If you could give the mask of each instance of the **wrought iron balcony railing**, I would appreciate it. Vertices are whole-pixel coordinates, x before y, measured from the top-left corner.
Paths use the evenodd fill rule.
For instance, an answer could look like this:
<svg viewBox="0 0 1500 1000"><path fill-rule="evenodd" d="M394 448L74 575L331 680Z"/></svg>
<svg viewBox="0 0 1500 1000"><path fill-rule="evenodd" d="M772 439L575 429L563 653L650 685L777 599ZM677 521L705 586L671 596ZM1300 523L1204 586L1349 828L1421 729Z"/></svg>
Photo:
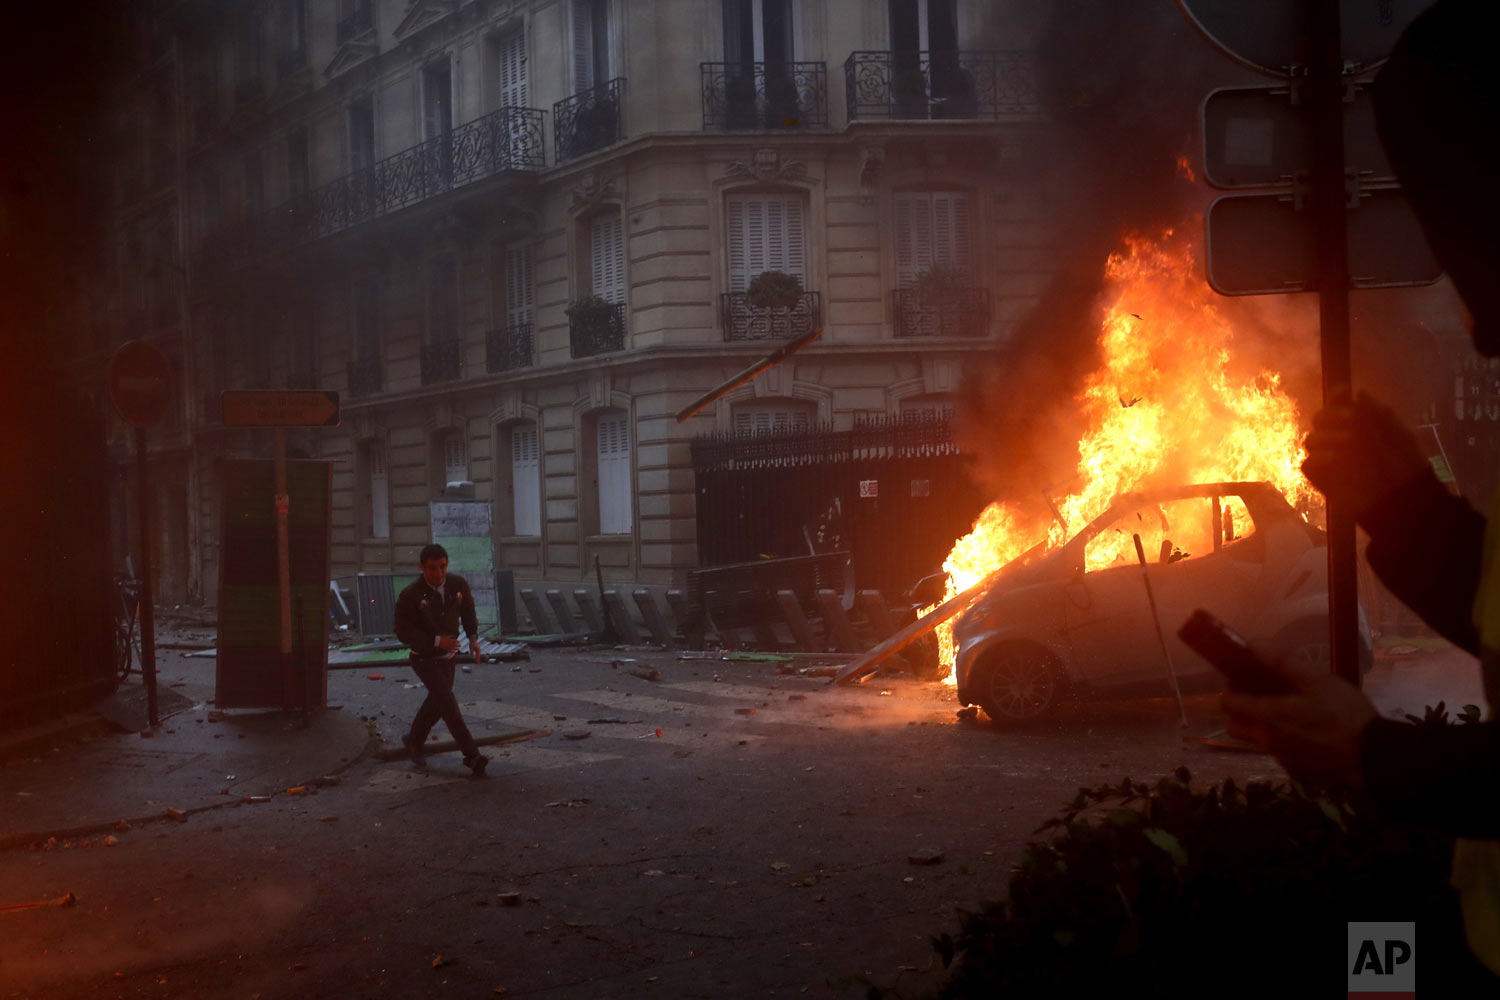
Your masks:
<svg viewBox="0 0 1500 1000"><path fill-rule="evenodd" d="M529 367L533 364L533 327L529 321L498 329L488 330L486 338L486 369L489 374Z"/></svg>
<svg viewBox="0 0 1500 1000"><path fill-rule="evenodd" d="M420 364L421 382L425 384L458 380L461 366L462 342L456 338L446 338L425 343L421 346Z"/></svg>
<svg viewBox="0 0 1500 1000"><path fill-rule="evenodd" d="M616 78L606 83L557 102L553 108L554 122L555 160L560 163L612 145L623 137L622 118L624 78Z"/></svg>
<svg viewBox="0 0 1500 1000"><path fill-rule="evenodd" d="M336 26L336 43L341 45L360 35L373 29L373 4L368 0L359 0L351 6L346 15L338 19Z"/></svg>
<svg viewBox="0 0 1500 1000"><path fill-rule="evenodd" d="M350 395L355 397L372 395L382 391L382 365L380 356L374 353L355 357L350 361L348 375Z"/></svg>
<svg viewBox="0 0 1500 1000"><path fill-rule="evenodd" d="M961 119L1035 116L1039 111L1036 59L1030 53L993 51L855 51L845 61L847 111L850 120L877 119Z"/></svg>
<svg viewBox="0 0 1500 1000"><path fill-rule="evenodd" d="M539 171L544 165L543 111L506 107L308 192L281 205L259 218L254 239L270 243L304 242L327 236L467 185L499 175Z"/></svg>
<svg viewBox="0 0 1500 1000"><path fill-rule="evenodd" d="M988 333L990 318L990 296L988 288L968 287L948 290L939 296L909 288L893 290L894 334L898 337L981 337Z"/></svg>
<svg viewBox="0 0 1500 1000"><path fill-rule="evenodd" d="M826 64L822 62L742 63L701 63L703 114L704 128L730 130L801 129L827 126L827 81Z"/></svg>
<svg viewBox="0 0 1500 1000"><path fill-rule="evenodd" d="M573 358L582 358L622 350L625 345L624 304L612 304L605 308L575 309L569 313L570 351Z"/></svg>
<svg viewBox="0 0 1500 1000"><path fill-rule="evenodd" d="M804 335L821 325L821 300L818 292L803 292L793 304L778 306L755 306L750 303L747 292L721 294L721 314L725 340L784 340Z"/></svg>

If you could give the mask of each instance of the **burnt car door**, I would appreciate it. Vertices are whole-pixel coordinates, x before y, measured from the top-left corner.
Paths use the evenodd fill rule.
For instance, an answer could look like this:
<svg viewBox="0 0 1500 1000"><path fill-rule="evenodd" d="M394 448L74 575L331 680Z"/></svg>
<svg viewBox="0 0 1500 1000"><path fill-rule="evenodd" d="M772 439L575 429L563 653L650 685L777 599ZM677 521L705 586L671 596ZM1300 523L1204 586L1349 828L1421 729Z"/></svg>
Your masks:
<svg viewBox="0 0 1500 1000"><path fill-rule="evenodd" d="M1120 503L1083 530L1070 545L1077 548L1072 576L1063 588L1066 635L1078 679L1088 682L1104 684L1129 682L1160 673L1160 655L1131 535L1146 530L1145 525L1159 525L1161 515L1151 506ZM1159 539L1159 529L1151 538Z"/></svg>

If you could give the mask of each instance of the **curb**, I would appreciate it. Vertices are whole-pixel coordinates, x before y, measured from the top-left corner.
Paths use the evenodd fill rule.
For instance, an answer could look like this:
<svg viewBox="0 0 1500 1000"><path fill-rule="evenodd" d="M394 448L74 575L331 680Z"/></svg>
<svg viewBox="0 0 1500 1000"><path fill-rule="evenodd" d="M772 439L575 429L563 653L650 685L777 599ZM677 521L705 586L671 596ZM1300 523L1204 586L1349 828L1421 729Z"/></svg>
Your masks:
<svg viewBox="0 0 1500 1000"><path fill-rule="evenodd" d="M0 852L31 848L44 843L49 839L66 840L118 832L122 823L131 829L161 822L184 822L191 816L226 808L251 804L248 798L229 798L224 801L167 812L157 812L138 817L131 817L74 827L5 835L0 838ZM317 777L296 783L312 787L330 787L339 783L324 780L330 777L337 778L374 754L377 746L383 742L378 732L367 728L367 739L361 750L347 762ZM282 793L271 793L267 798L274 798Z"/></svg>

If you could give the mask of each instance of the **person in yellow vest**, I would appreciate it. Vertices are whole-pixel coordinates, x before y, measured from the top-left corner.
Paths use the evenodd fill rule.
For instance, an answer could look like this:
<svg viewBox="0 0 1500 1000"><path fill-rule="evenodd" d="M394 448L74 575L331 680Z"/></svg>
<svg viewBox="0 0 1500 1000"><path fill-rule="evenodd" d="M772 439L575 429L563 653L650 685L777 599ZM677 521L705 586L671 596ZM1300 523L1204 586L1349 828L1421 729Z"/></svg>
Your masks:
<svg viewBox="0 0 1500 1000"><path fill-rule="evenodd" d="M1500 977L1500 755L1500 724L1493 717L1500 700L1500 494L1487 518L1443 487L1401 419L1365 394L1327 406L1314 420L1303 471L1330 501L1351 512L1370 537L1367 562L1387 587L1439 633L1479 657L1489 714L1483 723L1424 728L1381 718L1361 691L1330 673L1275 665L1296 687L1290 696L1265 697L1228 692L1223 699L1231 734L1271 750L1292 775L1362 787L1391 814L1458 836L1451 881L1459 891L1466 938L1473 955L1492 973ZM1491 5L1441 0L1410 25L1375 81L1375 106L1383 145L1436 255L1469 309L1474 346L1484 356L1500 357L1500 190L1491 175L1500 163L1500 96L1491 63L1496 14Z"/></svg>

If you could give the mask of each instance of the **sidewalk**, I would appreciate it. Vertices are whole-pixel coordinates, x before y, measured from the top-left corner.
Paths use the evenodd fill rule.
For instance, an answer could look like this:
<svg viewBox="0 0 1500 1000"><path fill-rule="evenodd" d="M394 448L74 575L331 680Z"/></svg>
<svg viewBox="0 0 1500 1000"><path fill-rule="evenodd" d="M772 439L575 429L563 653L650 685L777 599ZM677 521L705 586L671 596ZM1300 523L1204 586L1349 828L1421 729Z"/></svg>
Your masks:
<svg viewBox="0 0 1500 1000"><path fill-rule="evenodd" d="M196 703L165 687L160 690L161 726L138 733L115 731L87 713L25 733L12 734L6 741L12 748L24 744L28 749L18 757L0 749L0 851L48 840L104 834L123 822L132 825L168 821L197 812L247 803L247 797L283 794L292 787L335 783L340 773L374 749L378 734L356 715L337 710L314 713L305 728L300 713L264 712L219 712L202 700ZM128 703L142 697L138 685L124 685L120 695Z"/></svg>

